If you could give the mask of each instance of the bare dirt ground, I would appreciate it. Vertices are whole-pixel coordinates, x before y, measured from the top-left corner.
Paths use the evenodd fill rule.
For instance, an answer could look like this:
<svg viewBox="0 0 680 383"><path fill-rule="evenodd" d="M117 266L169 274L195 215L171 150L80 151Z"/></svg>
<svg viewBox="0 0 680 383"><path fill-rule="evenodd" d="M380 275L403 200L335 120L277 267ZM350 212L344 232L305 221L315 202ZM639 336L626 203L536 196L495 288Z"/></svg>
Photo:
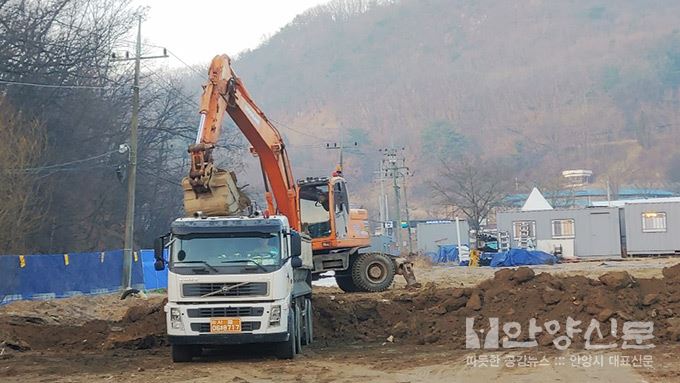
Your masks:
<svg viewBox="0 0 680 383"><path fill-rule="evenodd" d="M117 296L80 297L46 302L16 302L0 308L0 382L117 382L121 381L208 382L280 382L307 381L330 382L441 382L482 380L508 382L570 381L633 382L680 382L680 318L680 265L680 259L648 258L643 260L590 262L518 269L469 268L419 265L418 277L426 285L418 291L404 291L400 280L392 290L378 294L345 294L333 287L316 288L314 297L316 342L294 361L277 361L261 346L209 351L194 363L172 364L164 336L163 295L152 295L145 299L118 300ZM586 322L593 317L625 320L654 321L654 348L646 350L587 351L577 337L566 352L557 351L546 333L537 337L538 347L519 350L465 350L465 318L472 317L480 323L499 316L501 323L512 320L526 326L530 318L537 318L540 323L554 318L564 325L567 316ZM625 359L650 358L644 367L640 364L618 365L611 362ZM584 366L582 358L602 358L603 365ZM603 326L604 341L614 339ZM539 366L526 362L533 359L546 361ZM479 364L483 360L496 360L497 364Z"/></svg>

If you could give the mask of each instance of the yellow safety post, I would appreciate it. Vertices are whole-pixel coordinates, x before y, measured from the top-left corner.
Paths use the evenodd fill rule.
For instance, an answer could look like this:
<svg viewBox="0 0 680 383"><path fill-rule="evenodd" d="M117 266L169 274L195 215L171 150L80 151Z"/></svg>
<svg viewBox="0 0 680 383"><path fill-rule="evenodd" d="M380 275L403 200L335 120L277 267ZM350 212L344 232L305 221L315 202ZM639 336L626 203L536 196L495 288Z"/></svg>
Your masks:
<svg viewBox="0 0 680 383"><path fill-rule="evenodd" d="M64 258L64 263L67 267L69 264L69 256L66 252L63 256Z"/></svg>
<svg viewBox="0 0 680 383"><path fill-rule="evenodd" d="M25 268L26 266L25 256L23 255L19 255L19 258L20 268Z"/></svg>
<svg viewBox="0 0 680 383"><path fill-rule="evenodd" d="M470 249L470 258L469 267L478 267L479 265L480 251L476 249L472 249L471 251Z"/></svg>

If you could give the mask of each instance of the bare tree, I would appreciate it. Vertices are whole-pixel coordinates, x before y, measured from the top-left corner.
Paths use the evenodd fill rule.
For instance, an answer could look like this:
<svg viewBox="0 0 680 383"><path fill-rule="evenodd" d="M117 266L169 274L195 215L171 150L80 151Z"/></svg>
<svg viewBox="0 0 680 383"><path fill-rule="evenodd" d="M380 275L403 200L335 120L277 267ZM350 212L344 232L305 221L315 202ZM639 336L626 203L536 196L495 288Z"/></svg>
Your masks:
<svg viewBox="0 0 680 383"><path fill-rule="evenodd" d="M471 228L478 230L491 211L500 204L510 188L510 184L507 180L505 169L506 166L501 163L463 157L458 163L442 162L437 171L437 178L430 182L436 200L444 207L457 209L463 213L468 220Z"/></svg>
<svg viewBox="0 0 680 383"><path fill-rule="evenodd" d="M123 187L118 184L115 175L115 155L107 156L123 142L124 128L128 120L130 85L129 66L114 67L109 63L110 52L123 44L133 21L134 10L128 0L52 0L30 1L9 0L0 3L0 81L0 93L28 120L39 119L43 125L46 144L36 161L37 166L70 162L76 164L67 168L50 168L40 172L30 194L37 194L35 188L39 188L47 199L41 211L45 216L37 230L18 233L27 246L19 251L73 251L119 247L114 235L99 235L100 243L91 240L100 227L112 230L122 221ZM27 87L26 83L40 85Z"/></svg>
<svg viewBox="0 0 680 383"><path fill-rule="evenodd" d="M24 250L27 234L34 232L40 225L43 218L41 192L35 189L39 169L36 165L44 149L45 141L44 127L36 120L27 118L10 106L4 99L0 98L0 197L0 251L5 254Z"/></svg>

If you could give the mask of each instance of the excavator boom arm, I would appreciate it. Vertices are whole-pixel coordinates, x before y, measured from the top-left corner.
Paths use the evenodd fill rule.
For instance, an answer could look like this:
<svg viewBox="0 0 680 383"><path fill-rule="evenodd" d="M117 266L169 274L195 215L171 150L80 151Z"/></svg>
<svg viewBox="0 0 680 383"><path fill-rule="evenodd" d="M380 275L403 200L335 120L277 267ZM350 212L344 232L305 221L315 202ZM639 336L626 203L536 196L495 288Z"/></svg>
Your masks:
<svg viewBox="0 0 680 383"><path fill-rule="evenodd" d="M204 89L201 99L200 112L201 117L196 142L189 150L192 154L191 184L196 193L209 192L206 179L212 169L212 152L219 138L225 110L233 120L252 146L251 150L258 156L265 179L267 204L271 213L279 212L287 217L292 228L299 231L301 226L298 194L285 146L280 134L251 98L242 82L236 75L230 65L230 58L224 54L213 58L209 72L209 80Z"/></svg>

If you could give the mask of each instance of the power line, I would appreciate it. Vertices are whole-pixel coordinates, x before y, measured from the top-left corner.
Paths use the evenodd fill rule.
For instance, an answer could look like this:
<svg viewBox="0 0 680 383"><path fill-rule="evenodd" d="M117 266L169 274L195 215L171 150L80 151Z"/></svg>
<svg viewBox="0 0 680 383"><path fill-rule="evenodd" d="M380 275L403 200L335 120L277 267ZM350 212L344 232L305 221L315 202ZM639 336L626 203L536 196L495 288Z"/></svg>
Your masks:
<svg viewBox="0 0 680 383"><path fill-rule="evenodd" d="M282 127L293 132L321 141L323 141L323 139L317 136L313 135L309 133L298 130L286 125L281 122L274 119L268 117L269 120Z"/></svg>
<svg viewBox="0 0 680 383"><path fill-rule="evenodd" d="M165 79L161 77L158 73L154 71L150 68L144 64L144 68L148 70L151 74L164 83L169 87L164 88L171 91L181 99L193 107L198 108L199 104L195 101L191 100L178 89L173 86ZM268 120L272 122L278 126L291 131L307 137L312 138L318 141L324 141L320 137L298 130L287 125L281 122L271 118L267 117ZM172 53L168 49L168 53Z"/></svg>
<svg viewBox="0 0 680 383"><path fill-rule="evenodd" d="M178 137L193 141L195 140L195 137L193 137L178 131L173 131L168 128L163 128L151 126L140 125L140 130L149 131L154 130L162 132L173 135L174 137ZM144 148L144 150L149 150L149 148Z"/></svg>
<svg viewBox="0 0 680 383"><path fill-rule="evenodd" d="M161 46L149 43L145 43L145 45L158 48L162 48L166 50L166 52L175 58L179 61L185 66L202 79L206 79L206 75L197 70L196 68L190 65L169 49ZM293 128L271 118L266 117L271 121L287 130L321 141L324 139L313 135ZM188 101L192 106L198 107L199 105L197 102L188 100L188 98L180 92L176 91L177 94L186 101ZM176 89L172 85L168 83L149 67L145 65L144 67L152 73L171 87L171 89Z"/></svg>
<svg viewBox="0 0 680 383"><path fill-rule="evenodd" d="M81 163L98 159L117 152L117 150L111 151L94 156L77 160L70 161L62 163L43 166L37 167L26 168L14 169L3 169L3 171L10 172L28 172L26 173L34 172L38 172L46 170L57 169L61 170L60 168L66 169L67 166Z"/></svg>
<svg viewBox="0 0 680 383"><path fill-rule="evenodd" d="M53 88L76 89L114 89L117 87L105 86L99 86L77 85L63 85L45 84L25 82L4 80L0 80L0 84L12 85L27 86L36 87Z"/></svg>
<svg viewBox="0 0 680 383"><path fill-rule="evenodd" d="M320 144L287 144L286 146L287 148L300 149L314 149L323 150L327 149L323 145L319 143Z"/></svg>
<svg viewBox="0 0 680 383"><path fill-rule="evenodd" d="M192 100L187 96L183 94L180 90L176 88L170 83L156 72L147 66L143 65L144 68L148 70L151 74L164 83L169 87L164 89L171 91L177 96L190 105L197 108L200 106L196 101Z"/></svg>
<svg viewBox="0 0 680 383"><path fill-rule="evenodd" d="M143 45L151 47L164 49L168 53L189 69L203 80L207 79L206 73L202 73L192 66L169 49L165 47L147 42L142 44ZM125 42L134 43L133 41L127 40L121 40Z"/></svg>
<svg viewBox="0 0 680 383"><path fill-rule="evenodd" d="M179 90L171 85L167 80L163 78L150 68L144 64L144 68L148 70L152 75L157 76L155 77L169 86L166 90L171 90L179 97L192 106L197 108L200 106L197 102L190 99ZM283 128L291 131L308 137L313 138L319 141L324 141L321 138L305 132L293 128L281 122L271 118L267 117L268 120ZM168 49L168 53L173 54Z"/></svg>
<svg viewBox="0 0 680 383"><path fill-rule="evenodd" d="M185 66L202 79L205 79L206 75L197 70L196 68L190 65L169 49L153 44L149 43L145 43L145 45L158 48L162 48L166 50L166 52L175 58L179 61ZM186 101L191 105L195 107L200 105L196 102L191 100L174 87L150 68L144 64L145 69L149 70L152 74L170 86L170 90L175 90L175 92L178 96ZM270 121L284 128L293 132L321 141L323 141L323 139L319 137L293 128L281 122L268 117L267 117Z"/></svg>
<svg viewBox="0 0 680 383"><path fill-rule="evenodd" d="M207 77L205 73L202 73L196 69L197 68L191 66L170 50L166 48L166 50L170 55L174 57L183 64L189 69L196 74L203 80Z"/></svg>
<svg viewBox="0 0 680 383"><path fill-rule="evenodd" d="M90 171L94 169L108 169L114 171L116 168L109 164L101 164L93 166L92 165L76 167L55 169L47 173L41 174L36 177L42 179L57 173L78 171L79 172Z"/></svg>
<svg viewBox="0 0 680 383"><path fill-rule="evenodd" d="M182 186L181 182L174 181L167 178L162 177L150 171L140 168L139 171L144 174L168 183L172 184L176 186Z"/></svg>

